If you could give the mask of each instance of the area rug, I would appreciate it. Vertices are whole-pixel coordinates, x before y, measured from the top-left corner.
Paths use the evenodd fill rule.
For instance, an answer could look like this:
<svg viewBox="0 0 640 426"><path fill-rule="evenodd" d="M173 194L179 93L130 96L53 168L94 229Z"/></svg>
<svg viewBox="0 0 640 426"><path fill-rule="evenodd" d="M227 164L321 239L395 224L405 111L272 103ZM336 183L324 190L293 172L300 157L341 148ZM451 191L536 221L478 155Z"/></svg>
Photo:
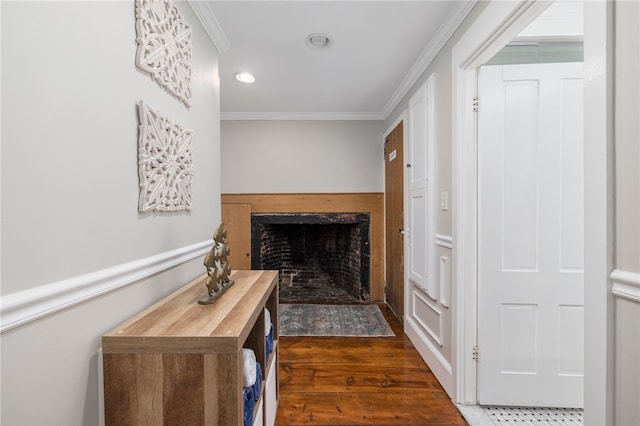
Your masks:
<svg viewBox="0 0 640 426"><path fill-rule="evenodd" d="M329 305L307 304L280 304L279 309L280 336L329 336L352 337L390 337L395 335L377 305Z"/></svg>

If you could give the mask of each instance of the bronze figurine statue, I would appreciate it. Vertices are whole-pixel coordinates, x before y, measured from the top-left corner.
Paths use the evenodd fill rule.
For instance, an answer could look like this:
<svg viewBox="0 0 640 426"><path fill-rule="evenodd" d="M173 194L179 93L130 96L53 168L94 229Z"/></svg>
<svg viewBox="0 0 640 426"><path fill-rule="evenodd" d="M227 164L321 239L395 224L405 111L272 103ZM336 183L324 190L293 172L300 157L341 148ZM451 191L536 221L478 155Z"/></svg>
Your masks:
<svg viewBox="0 0 640 426"><path fill-rule="evenodd" d="M198 300L199 304L211 304L221 296L234 282L230 279L231 269L229 261L230 251L227 241L227 230L223 223L215 231L213 236L214 244L204 260L204 264L208 277L206 281L206 286L208 291L208 295Z"/></svg>

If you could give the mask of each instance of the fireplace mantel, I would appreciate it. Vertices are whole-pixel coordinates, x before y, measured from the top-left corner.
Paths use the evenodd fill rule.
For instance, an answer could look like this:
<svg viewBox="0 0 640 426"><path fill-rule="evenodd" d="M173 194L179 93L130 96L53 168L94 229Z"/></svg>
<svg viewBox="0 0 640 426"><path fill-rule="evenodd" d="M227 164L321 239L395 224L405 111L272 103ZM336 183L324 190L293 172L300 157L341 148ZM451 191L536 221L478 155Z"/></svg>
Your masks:
<svg viewBox="0 0 640 426"><path fill-rule="evenodd" d="M370 213L370 233L371 255L370 269L371 285L371 301L384 301L384 193L292 193L262 194L222 194L221 198L222 206L222 220L227 226L231 251L230 263L233 269L251 269L251 213Z"/></svg>

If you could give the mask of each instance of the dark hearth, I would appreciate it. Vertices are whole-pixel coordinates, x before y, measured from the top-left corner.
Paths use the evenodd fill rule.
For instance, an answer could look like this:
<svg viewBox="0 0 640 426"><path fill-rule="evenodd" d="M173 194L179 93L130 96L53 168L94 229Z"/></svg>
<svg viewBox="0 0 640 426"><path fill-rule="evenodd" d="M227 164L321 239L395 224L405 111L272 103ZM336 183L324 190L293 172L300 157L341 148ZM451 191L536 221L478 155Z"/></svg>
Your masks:
<svg viewBox="0 0 640 426"><path fill-rule="evenodd" d="M279 292L281 302L330 303L342 303L365 302L370 300L370 290L369 267L370 259L369 236L369 213L324 213L320 214L252 214L252 269L280 270Z"/></svg>

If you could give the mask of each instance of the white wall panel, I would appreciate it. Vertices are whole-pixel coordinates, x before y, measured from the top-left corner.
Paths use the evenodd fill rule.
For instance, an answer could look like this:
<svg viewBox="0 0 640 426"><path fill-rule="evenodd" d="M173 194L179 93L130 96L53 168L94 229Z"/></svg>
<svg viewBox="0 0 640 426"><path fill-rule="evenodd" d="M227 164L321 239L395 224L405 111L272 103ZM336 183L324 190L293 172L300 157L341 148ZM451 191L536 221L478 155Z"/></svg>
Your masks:
<svg viewBox="0 0 640 426"><path fill-rule="evenodd" d="M409 260L409 280L421 288L425 288L428 274L428 263L426 262L427 254L427 244L426 223L424 219L426 216L426 188L415 190L410 192L408 219L409 221L409 248L408 252Z"/></svg>
<svg viewBox="0 0 640 426"><path fill-rule="evenodd" d="M421 326L438 345L442 346L442 312L435 303L426 298L419 292L414 290L412 293L412 310L411 314L415 322Z"/></svg>
<svg viewBox="0 0 640 426"><path fill-rule="evenodd" d="M411 235L419 231L420 237L411 240L408 248L410 256L413 262L410 268L410 278L412 269L425 271L424 279L417 281L424 288L431 299L437 300L439 281L435 275L436 265L435 237L436 233L435 215L436 209L434 193L435 187L435 88L435 75L431 75L427 81L415 94L410 100L408 109L409 123L408 149L409 177L408 189L411 204L420 197L423 207L420 211L416 208L410 207L408 220L410 224L409 231Z"/></svg>
<svg viewBox="0 0 640 426"><path fill-rule="evenodd" d="M409 105L409 162L411 165L409 169L409 191L424 188L427 182L427 125L428 103L426 86L423 86L411 99Z"/></svg>
<svg viewBox="0 0 640 426"><path fill-rule="evenodd" d="M439 303L443 306L448 307L450 298L450 287L451 283L450 258L447 256L440 256L439 261Z"/></svg>

